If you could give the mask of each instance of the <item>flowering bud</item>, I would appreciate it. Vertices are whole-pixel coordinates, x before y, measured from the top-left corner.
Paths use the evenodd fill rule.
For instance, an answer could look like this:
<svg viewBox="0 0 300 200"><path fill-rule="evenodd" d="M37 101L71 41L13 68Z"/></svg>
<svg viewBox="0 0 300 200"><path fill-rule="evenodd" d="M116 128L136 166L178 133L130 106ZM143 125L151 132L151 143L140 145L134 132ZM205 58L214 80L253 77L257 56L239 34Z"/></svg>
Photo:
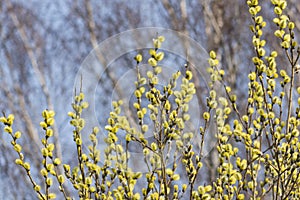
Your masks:
<svg viewBox="0 0 300 200"><path fill-rule="evenodd" d="M135 58L135 59L139 64L142 60L142 55L141 54L137 54Z"/></svg>

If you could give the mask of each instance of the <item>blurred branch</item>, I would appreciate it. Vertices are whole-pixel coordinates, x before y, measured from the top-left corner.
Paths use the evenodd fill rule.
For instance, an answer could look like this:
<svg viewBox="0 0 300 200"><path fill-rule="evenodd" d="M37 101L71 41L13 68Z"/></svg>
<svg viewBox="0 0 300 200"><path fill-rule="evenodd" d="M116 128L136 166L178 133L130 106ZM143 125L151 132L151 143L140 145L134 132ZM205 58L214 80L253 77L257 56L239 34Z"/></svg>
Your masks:
<svg viewBox="0 0 300 200"><path fill-rule="evenodd" d="M172 26L173 26L175 30L178 30L179 29L178 24L179 26L179 22L175 13L175 11L171 4L170 4L169 0L163 0L161 1L164 7L168 13L170 17Z"/></svg>
<svg viewBox="0 0 300 200"><path fill-rule="evenodd" d="M187 25L186 27L186 25L188 20L187 15L187 13L186 0L181 0L180 5L181 13L182 29L184 33L184 34L188 35Z"/></svg>
<svg viewBox="0 0 300 200"><path fill-rule="evenodd" d="M21 117L24 120L25 124L26 131L28 134L30 138L34 143L33 148L35 153L32 154L32 149L29 153L32 155L36 155L41 151L39 150L42 146L39 140L38 132L33 123L29 114L27 110L23 91L20 87L17 82L15 82L13 87L16 92L17 98L14 98L6 85L7 84L1 84L0 87L3 92L8 99L8 106L12 113L19 113ZM8 64L10 72L10 74L13 74L13 70L12 72L13 66L12 61L8 51L5 45L2 45L2 48L6 57L6 60ZM14 99L17 99L20 107L20 112L18 112L18 109L16 109L14 103ZM37 166L41 165L40 164L37 159L35 159L36 165Z"/></svg>
<svg viewBox="0 0 300 200"><path fill-rule="evenodd" d="M51 98L46 82L44 75L40 70L38 64L35 54L32 47L31 46L29 40L27 36L24 28L21 24L17 16L13 11L13 6L9 0L4 1L6 2L8 9L8 14L17 30L24 45L25 49L30 61L34 71L39 81L41 87L46 99L49 111L50 110L54 110L54 107L52 103ZM54 134L54 141L56 148L56 156L61 159L62 159L61 147L59 141L58 129L57 129L56 125L53 126Z"/></svg>
<svg viewBox="0 0 300 200"><path fill-rule="evenodd" d="M220 27L218 23L214 13L212 11L210 7L209 2L211 0L199 0L200 4L202 4L204 11L204 12L206 27L205 29L207 36L211 36L214 35L214 42L216 43L215 46L221 41L223 36L222 37L222 32ZM211 26L214 30L215 34L212 33Z"/></svg>
<svg viewBox="0 0 300 200"><path fill-rule="evenodd" d="M104 68L107 64L104 57L97 47L98 47L98 45L95 27L95 22L93 16L93 11L92 6L90 0L86 0L84 1L85 5L85 8L87 12L87 18L84 18L88 28L90 36L90 41L92 45L92 46L96 52L96 55L99 61L102 65ZM105 70L108 76L112 83L113 87L116 91L119 97L120 98L124 100L124 96L121 88L117 85L117 81L118 81L115 75L110 69L109 67L105 69ZM127 105L129 104L123 104L124 108L123 110L128 118L131 124L135 126L138 126L133 117L133 113Z"/></svg>

